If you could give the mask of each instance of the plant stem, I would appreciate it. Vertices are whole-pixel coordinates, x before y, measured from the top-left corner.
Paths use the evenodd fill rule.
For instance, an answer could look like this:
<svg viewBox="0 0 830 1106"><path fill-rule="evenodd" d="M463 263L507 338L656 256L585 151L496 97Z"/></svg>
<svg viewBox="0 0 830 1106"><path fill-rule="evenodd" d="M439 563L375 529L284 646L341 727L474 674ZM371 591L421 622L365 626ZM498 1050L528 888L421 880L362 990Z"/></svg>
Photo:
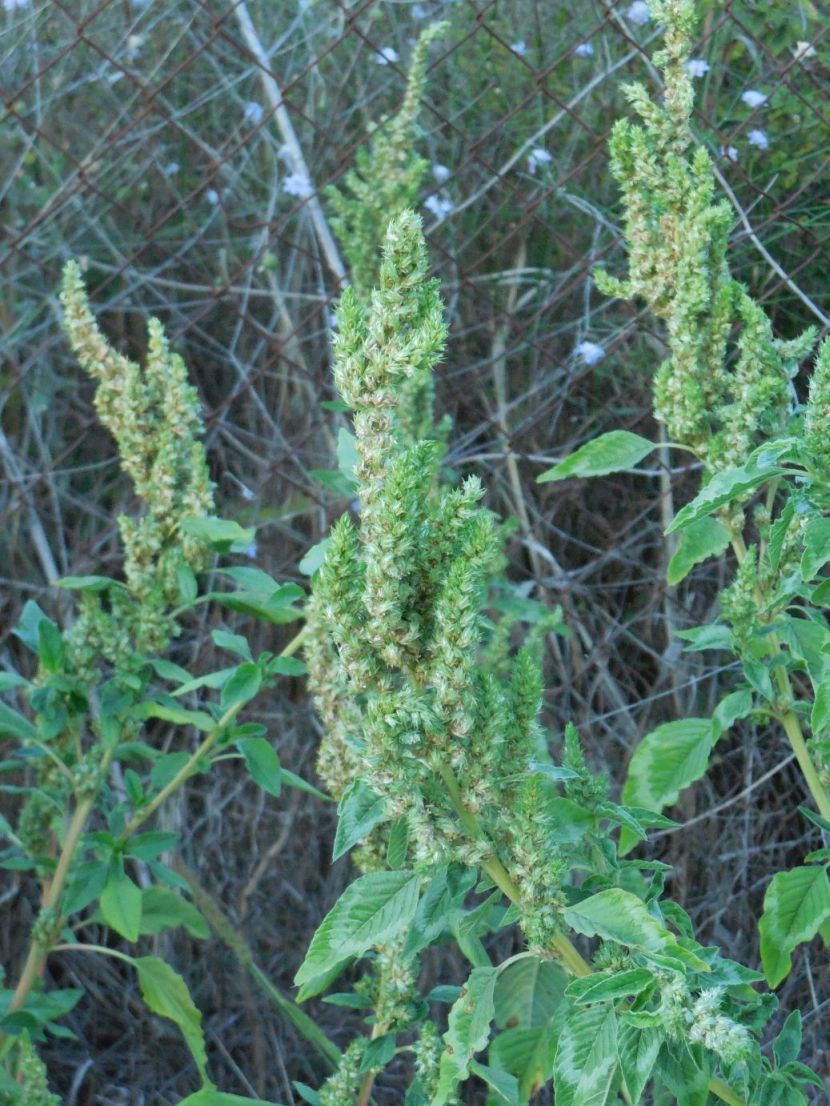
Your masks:
<svg viewBox="0 0 830 1106"><path fill-rule="evenodd" d="M484 838L483 830L474 814L465 806L459 785L451 768L446 765L440 765L438 772L446 786L453 807L465 828L476 841ZM557 934L551 942L557 957L571 974L577 977L583 977L591 974L591 968L565 934ZM483 863L483 868L508 899L521 908L521 891L502 863L495 856ZM723 1081L713 1076L708 1083L709 1090L729 1106L746 1106L745 1101ZM356 1106L366 1106L367 1101L361 1098ZM625 1100L630 1101L624 1093Z"/></svg>
<svg viewBox="0 0 830 1106"><path fill-rule="evenodd" d="M822 783L808 750L799 718L794 711L790 710L783 714L777 715L785 731L811 794L820 812L825 819L830 820L830 799ZM783 694L792 695L788 674L779 667L775 672Z"/></svg>
<svg viewBox="0 0 830 1106"><path fill-rule="evenodd" d="M134 816L122 832L121 839L125 840L159 808L163 803L194 771L199 761L210 752L226 728L233 720L246 703L239 703L230 708L224 714L184 765L169 782L154 798L150 803ZM303 627L280 653L280 657L289 657L301 647L307 635L307 627Z"/></svg>
<svg viewBox="0 0 830 1106"><path fill-rule="evenodd" d="M310 632L307 624L302 630L298 632L279 654L280 657L288 657L294 654L304 643Z"/></svg>
<svg viewBox="0 0 830 1106"><path fill-rule="evenodd" d="M369 1071L362 1082L356 1102L356 1106L368 1106L375 1077L375 1072ZM376 1023L372 1031L371 1040L375 1040L385 1032L387 1028Z"/></svg>
<svg viewBox="0 0 830 1106"><path fill-rule="evenodd" d="M811 795L823 817L830 820L830 797L822 783L811 757L804 736L800 718L791 708L774 712L785 732ZM773 672L782 700L786 703L791 703L795 699L789 675L782 666L776 665ZM740 533L733 531L731 535L731 545L737 561L741 565L747 554L746 546ZM775 634L768 637L768 648L772 657L778 657L781 653L781 645ZM756 600L760 609L763 601L763 596L759 588L756 588Z"/></svg>
<svg viewBox="0 0 830 1106"><path fill-rule="evenodd" d="M723 1081L717 1077L713 1077L709 1080L708 1087L709 1091L720 1099L729 1106L746 1106L746 1102Z"/></svg>
<svg viewBox="0 0 830 1106"><path fill-rule="evenodd" d="M226 711L198 747L172 779L158 792L151 802L133 817L121 833L121 840L126 841L164 802L195 770L200 760L207 755L245 704L237 703Z"/></svg>
<svg viewBox="0 0 830 1106"><path fill-rule="evenodd" d="M107 955L121 960L133 966L137 963L134 958L117 950L104 946L88 943L63 943L53 947L52 951L86 952Z"/></svg>
<svg viewBox="0 0 830 1106"><path fill-rule="evenodd" d="M194 873L178 859L174 865L176 870L186 881L195 904L203 914L214 933L234 954L243 967L281 1013L332 1068L336 1068L341 1058L340 1051L311 1018L300 1009L295 1002L281 993L254 960L252 951L215 899L199 881Z"/></svg>
<svg viewBox="0 0 830 1106"><path fill-rule="evenodd" d="M81 799L75 810L70 822L54 875L43 896L41 910L55 909L59 901L65 885L70 866L88 818L94 804L94 797ZM32 940L24 967L9 1006L9 1013L17 1011L23 1006L30 991L40 973L49 950Z"/></svg>
<svg viewBox="0 0 830 1106"><path fill-rule="evenodd" d="M445 785L454 809L466 830L473 839L482 840L484 833L475 815L465 806L459 785L451 768L442 764L439 768L439 773ZM552 944L557 956L572 974L579 977L589 975L592 970L566 935L558 934L553 939ZM493 881L511 902L521 908L522 898L520 889L502 863L494 856L483 862L483 868Z"/></svg>

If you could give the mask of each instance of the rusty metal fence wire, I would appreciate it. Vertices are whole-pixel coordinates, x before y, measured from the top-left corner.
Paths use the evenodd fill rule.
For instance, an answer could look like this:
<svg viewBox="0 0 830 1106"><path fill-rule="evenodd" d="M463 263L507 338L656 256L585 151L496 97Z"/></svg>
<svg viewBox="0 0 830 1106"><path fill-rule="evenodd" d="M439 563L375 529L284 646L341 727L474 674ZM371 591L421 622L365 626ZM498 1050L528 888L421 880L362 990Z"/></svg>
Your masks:
<svg viewBox="0 0 830 1106"><path fill-rule="evenodd" d="M321 463L327 441L316 400L330 396L327 327L345 272L320 193L348 168L372 121L395 109L415 34L433 18L450 19L450 28L433 52L422 118L422 148L432 165L422 204L435 264L449 294L453 339L443 383L461 435L454 442L460 460L498 451L506 436L517 454L550 451L564 383L588 402L595 378L585 361L629 359L639 321L591 292L590 271L600 259L619 265L616 191L606 165L611 122L626 111L620 85L633 77L656 81L646 55L657 33L646 3L393 0L172 0L4 0L0 36L3 99L0 442L7 481L0 502L0 531L8 543L29 532L37 562L23 575L43 584L93 549L59 540L81 502L101 504L110 469L90 417L87 390L66 355L57 324L56 293L61 264L79 257L109 332L127 347L141 348L143 316L158 313L184 354L204 395L226 498L267 504L290 539L298 515L308 511L308 468ZM820 6L804 3L705 3L696 76L701 136L712 148L722 185L735 206L737 268L772 307L784 332L806 316L825 325L830 309L826 83L830 37ZM111 531L87 520L86 542L108 541ZM287 564L309 535L286 547Z"/></svg>
<svg viewBox="0 0 830 1106"><path fill-rule="evenodd" d="M610 302L592 289L591 271L600 262L621 270L618 193L608 171L607 141L613 121L628 112L621 85L636 78L658 87L648 56L660 33L642 0L4 0L0 4L0 84L4 106L0 148L0 663L14 647L11 629L23 598L58 603L48 583L61 575L103 571L117 554L116 515L130 499L90 405L91 392L60 336L57 288L65 259L80 259L104 329L128 353L141 354L147 314L160 316L200 390L208 414L209 446L223 514L259 525L257 557L270 571L287 576L346 504L334 483L314 475L332 466L337 414L319 404L332 398L329 332L345 269L329 226L324 188L342 178L371 126L399 104L414 38L430 20L448 19L449 29L432 47L418 146L431 163L421 202L432 258L446 295L452 337L439 382L439 404L454 417L448 464L485 471L494 509L519 520L511 567L527 583L550 589L579 623L577 646L560 658L560 710L608 731L612 771L653 716L624 706L633 697L652 704L665 678L664 641L653 628L661 600L654 569L659 536L657 504L532 482L544 463L600 428L642 423L648 408L648 377L660 354L660 332L633 305ZM735 208L733 267L771 309L778 332L787 336L808 322L830 326L830 99L830 6L817 0L702 0L699 46L693 61L699 136L711 149L721 186ZM315 739L309 712L273 707L296 768L311 772ZM295 874L296 950L319 916L315 878ZM203 626L181 649L212 648ZM257 901L249 882L240 903Z"/></svg>

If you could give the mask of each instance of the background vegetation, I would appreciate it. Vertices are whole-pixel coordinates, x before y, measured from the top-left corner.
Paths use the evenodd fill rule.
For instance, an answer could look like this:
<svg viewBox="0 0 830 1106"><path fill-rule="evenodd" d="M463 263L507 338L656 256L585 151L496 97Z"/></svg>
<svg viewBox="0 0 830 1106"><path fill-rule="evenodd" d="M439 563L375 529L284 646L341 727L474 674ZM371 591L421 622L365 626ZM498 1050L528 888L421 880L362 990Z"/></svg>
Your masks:
<svg viewBox="0 0 830 1106"><path fill-rule="evenodd" d="M340 286L339 249L324 233L331 215L324 189L342 178L372 123L399 105L414 37L433 18L450 24L433 46L417 148L430 162L421 197L434 269L448 301L449 353L439 371L438 410L452 418L445 463L460 473L487 473L488 507L513 522L508 571L524 595L562 606L570 637L551 637L546 659L548 725L558 733L569 719L579 725L593 763L620 784L637 739L664 720L709 712L720 696L720 675L679 650L669 630L710 621L721 571L712 561L669 591L661 527L670 495L684 502L695 475L649 463L640 475L536 485L537 473L604 429L626 427L652 437L650 378L665 349L654 320L594 291L592 267L622 268L618 193L607 167L610 123L627 112L619 83L657 78L644 52L656 33L644 3L322 1L273 3L5 0L0 18L4 103L0 411L0 663L28 664L11 630L27 597L54 613L67 601L49 583L63 574L107 573L119 550L115 516L129 505L129 488L91 406L91 391L60 334L57 292L63 261L78 258L105 332L130 357L143 353L146 314L160 316L201 395L219 514L258 528L253 560L280 580L300 579L296 564L350 502L335 460L340 415L333 400L329 327ZM768 2L705 3L697 71L699 137L711 150L736 215L731 254L734 273L769 308L777 334L787 338L830 315L826 83L830 61L826 7ZM269 978L287 993L313 930L349 880L349 860L330 863L334 807L298 790L268 797L233 770L190 785L166 828L186 830L187 866L219 902ZM659 855L674 865L672 893L692 913L699 937L748 964L758 964L756 921L769 875L803 856L802 784L777 736L760 746L750 723L739 723L707 778L684 796L675 815L686 827L659 837ZM54 1045L49 1064L54 1086L70 1104L175 1102L184 1093L187 1056L174 1029L138 1013L136 991L117 961L98 958L83 971L96 1000L78 1005L66 1022L77 1036ZM248 980L236 955L220 940L197 942L178 931L156 940L187 979L204 1016L213 1069L226 1088L291 1102L293 1079L319 1085L322 1061ZM257 708L284 765L312 781L320 728L299 682L283 682ZM827 1075L828 969L801 949L779 995L805 1011L805 1060ZM26 872L1 872L0 962L17 962L36 906ZM220 666L209 620L191 616L173 658L203 671ZM352 1038L358 1015L317 1001L308 1010L339 1045ZM294 630L248 626L256 646L278 652ZM393 1071L377 1083L378 1102L400 1101ZM55 959L56 984L73 986L73 959Z"/></svg>

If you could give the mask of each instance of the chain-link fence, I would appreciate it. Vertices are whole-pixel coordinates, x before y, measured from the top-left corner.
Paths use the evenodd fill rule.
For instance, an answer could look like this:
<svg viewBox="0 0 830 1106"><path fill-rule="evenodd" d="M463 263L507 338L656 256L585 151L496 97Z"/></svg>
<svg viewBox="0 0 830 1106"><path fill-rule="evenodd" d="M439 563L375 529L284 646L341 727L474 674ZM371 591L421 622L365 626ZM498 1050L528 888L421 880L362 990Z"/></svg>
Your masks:
<svg viewBox="0 0 830 1106"><path fill-rule="evenodd" d="M622 86L633 78L659 88L649 56L660 36L644 0L453 0L44 0L2 0L0 15L0 80L3 89L0 416L0 658L15 646L10 631L23 598L58 603L48 584L62 574L104 571L117 552L116 516L129 493L91 409L91 392L60 336L57 290L64 260L79 258L104 329L121 349L141 353L147 314L160 316L203 396L222 514L259 525L256 557L284 577L348 503L331 479L335 432L329 334L345 269L324 189L342 179L373 125L398 109L414 40L431 20L449 24L433 45L417 145L430 164L421 200L432 259L447 301L451 337L439 384L440 408L454 417L447 464L486 472L493 508L517 520L510 570L564 604L575 635L557 660L555 712L589 722L607 744L598 754L619 777L623 756L669 695L680 710L701 690L689 673L687 698L669 679L661 617L658 486L634 499L603 488L536 487L532 478L551 458L605 426L634 425L648 418L648 380L662 348L659 330L633 306L609 301L594 291L590 272L599 263L621 270L618 193L607 166L609 128L628 111ZM707 0L693 62L699 136L712 153L720 185L734 206L733 267L772 312L777 332L788 337L807 322L830 326L830 208L828 204L830 8L807 0ZM285 980L285 917L280 917L281 946L268 943L278 924L265 918L270 897L289 898L295 954L343 875L305 871L303 810L251 811L235 796L211 795L197 818L207 835L201 863L220 897L236 906ZM113 1061L93 1086L84 1074L70 1102L116 1102L119 1087L149 1086L147 1101L167 1101L175 1064L156 1080L121 1068L128 1029L111 1042ZM250 993L239 1016L254 1040L255 1089L271 1087L262 1055L282 1046L291 1078L314 1074L280 1021L258 1023ZM308 708L289 699L274 704L270 719L294 767L311 773L316 735ZM268 872L252 858L231 874L210 828L222 815L276 867ZM223 1040L232 1003L216 980L203 984L214 1040ZM742 914L728 906L708 914L711 935L726 945ZM741 790L747 760L724 767L723 794ZM672 856L691 887L698 859L692 851ZM120 996L102 983L113 1024L121 1024ZM211 650L204 625L180 649ZM745 858L739 881L758 894ZM234 1073L233 1044L222 1061Z"/></svg>

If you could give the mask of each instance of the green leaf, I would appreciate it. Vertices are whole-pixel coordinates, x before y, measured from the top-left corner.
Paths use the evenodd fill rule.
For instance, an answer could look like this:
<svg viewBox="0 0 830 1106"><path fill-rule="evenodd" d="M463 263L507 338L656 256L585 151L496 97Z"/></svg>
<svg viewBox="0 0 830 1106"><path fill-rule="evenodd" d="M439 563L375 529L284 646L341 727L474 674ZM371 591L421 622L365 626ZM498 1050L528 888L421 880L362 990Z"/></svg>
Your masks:
<svg viewBox="0 0 830 1106"><path fill-rule="evenodd" d="M176 698L190 693L203 687L214 689L222 688L236 670L236 666L231 666L226 668L196 677L189 677L183 684L171 691L171 697Z"/></svg>
<svg viewBox="0 0 830 1106"><path fill-rule="evenodd" d="M817 574L830 560L830 518L818 517L810 520L806 525L803 532L803 539L804 549L801 560L800 569L801 576L804 581L812 580Z"/></svg>
<svg viewBox="0 0 830 1106"><path fill-rule="evenodd" d="M707 517L690 524L682 533L677 550L669 563L667 570L667 582L673 586L682 581L693 567L712 556L720 554L729 544L730 538L727 530L719 520Z"/></svg>
<svg viewBox="0 0 830 1106"><path fill-rule="evenodd" d="M247 661L253 661L248 640L242 635L232 633L222 630L214 629L211 635L214 642L219 648L232 652Z"/></svg>
<svg viewBox="0 0 830 1106"><path fill-rule="evenodd" d="M160 678L173 682L180 683L191 680L190 672L180 666L162 658L148 658L148 663Z"/></svg>
<svg viewBox="0 0 830 1106"><path fill-rule="evenodd" d="M155 831L150 831L132 836L128 841L127 850L130 856L145 860L156 859L165 852L170 850L178 844L180 839L180 834L175 832Z"/></svg>
<svg viewBox="0 0 830 1106"><path fill-rule="evenodd" d="M321 1099L319 1093L304 1083L295 1080L293 1083L294 1088L303 1100L313 1106L321 1106Z"/></svg>
<svg viewBox="0 0 830 1106"><path fill-rule="evenodd" d="M211 1086L206 1086L197 1092L180 1101L178 1106L280 1106L272 1102L259 1099L253 1099L243 1096L221 1092Z"/></svg>
<svg viewBox="0 0 830 1106"><path fill-rule="evenodd" d="M355 436L349 431L342 427L338 430L338 437L336 449L336 454L339 472L348 480L355 481L355 468L359 460L356 445Z"/></svg>
<svg viewBox="0 0 830 1106"><path fill-rule="evenodd" d="M530 1027L505 1029L492 1040L488 1054L491 1064L512 1074L518 1079L522 1100L525 1104L534 1094L552 1078L557 1039L550 1024Z"/></svg>
<svg viewBox="0 0 830 1106"><path fill-rule="evenodd" d="M63 644L63 638L60 631L49 618L44 618L38 628L38 656L43 667L49 672L63 672L64 651Z"/></svg>
<svg viewBox="0 0 830 1106"><path fill-rule="evenodd" d="M211 935L207 923L195 906L171 889L162 887L151 887L142 890L142 904L140 930L142 934L156 934L167 928L183 926L193 938L206 939Z"/></svg>
<svg viewBox="0 0 830 1106"><path fill-rule="evenodd" d="M300 986L297 995L297 1003L302 1003L320 994L328 988L351 962L351 956L337 962L324 972L314 975L306 982Z"/></svg>
<svg viewBox="0 0 830 1106"><path fill-rule="evenodd" d="M649 911L645 903L635 895L619 888L608 888L564 910L562 919L574 929L588 936L598 936L638 950L646 954L667 954L678 959L699 971L709 972L709 966L692 952L680 945L675 937Z"/></svg>
<svg viewBox="0 0 830 1106"><path fill-rule="evenodd" d="M61 908L64 915L68 916L80 911L100 897L102 891L106 884L109 873L109 862L94 860L82 862L73 868L71 877L63 899Z"/></svg>
<svg viewBox="0 0 830 1106"><path fill-rule="evenodd" d="M802 1033L801 1015L799 1010L794 1010L787 1018L780 1032L773 1042L772 1048L777 1067L781 1068L790 1063L797 1060L801 1049Z"/></svg>
<svg viewBox="0 0 830 1106"><path fill-rule="evenodd" d="M445 930L449 929L455 916L462 906L467 894L476 881L475 873L469 869L463 869L458 865L437 867L419 902L415 917L404 950L406 956L414 955L433 943Z"/></svg>
<svg viewBox="0 0 830 1106"><path fill-rule="evenodd" d="M16 672L12 671L0 671L0 692L16 687L26 686L30 686L30 682Z"/></svg>
<svg viewBox="0 0 830 1106"><path fill-rule="evenodd" d="M401 817L394 822L390 828L387 846L387 854L386 858L387 864L391 869L399 869L406 862L409 838L409 827L405 817Z"/></svg>
<svg viewBox="0 0 830 1106"><path fill-rule="evenodd" d="M302 591L293 584L289 584L282 587L267 599L259 593L245 591L229 592L212 592L208 597L220 605L239 613L247 615L275 624L283 624L297 619L303 614L302 610L291 605L293 599L303 595Z"/></svg>
<svg viewBox="0 0 830 1106"><path fill-rule="evenodd" d="M495 992L496 1022L499 1028L540 1026L548 1023L560 1005L568 980L567 975L557 964L537 956L524 956L503 968L500 972Z"/></svg>
<svg viewBox="0 0 830 1106"><path fill-rule="evenodd" d="M637 1106L654 1068L663 1039L663 1033L657 1028L640 1028L630 1024L623 1023L618 1026L617 1046L620 1068L631 1106Z"/></svg>
<svg viewBox="0 0 830 1106"><path fill-rule="evenodd" d="M265 738L251 737L237 740L235 745L243 755L248 772L252 780L268 793L278 797L281 793L283 771L277 752Z"/></svg>
<svg viewBox="0 0 830 1106"><path fill-rule="evenodd" d="M306 956L295 977L295 982L300 985L323 973L348 958L360 956L374 946L393 937L411 924L417 908L420 879L414 872L412 871L376 872L362 876L349 886L316 931Z"/></svg>
<svg viewBox="0 0 830 1106"><path fill-rule="evenodd" d="M269 675L301 676L306 674L308 670L306 664L298 658L291 656L277 656L268 662L267 670Z"/></svg>
<svg viewBox="0 0 830 1106"><path fill-rule="evenodd" d="M510 1106L521 1106L521 1100L518 1080L508 1072L481 1064L471 1059L469 1067L471 1073L477 1076L493 1090L495 1102L506 1103Z"/></svg>
<svg viewBox="0 0 830 1106"><path fill-rule="evenodd" d="M396 1032L388 1032L371 1040L367 1046L361 1061L359 1071L366 1072L384 1068L395 1055L396 1047Z"/></svg>
<svg viewBox="0 0 830 1106"><path fill-rule="evenodd" d="M316 571L321 567L325 559L327 549L330 543L330 538L325 538L320 542L309 548L299 563L298 567L300 572L307 576L313 576Z"/></svg>
<svg viewBox="0 0 830 1106"><path fill-rule="evenodd" d="M109 879L100 895L100 910L106 924L127 940L134 942L138 939L141 930L142 896L141 890L127 875L121 874Z"/></svg>
<svg viewBox="0 0 830 1106"><path fill-rule="evenodd" d="M554 1066L555 1099L557 1106L605 1106L611 1097L617 1072L616 1018L612 1006L598 1005L574 1009L566 1019L558 1044Z"/></svg>
<svg viewBox="0 0 830 1106"><path fill-rule="evenodd" d="M675 636L689 643L686 647L685 652L706 650L711 649L732 651L733 647L733 640L730 628L721 622L707 625L676 631Z"/></svg>
<svg viewBox="0 0 830 1106"><path fill-rule="evenodd" d="M261 672L257 665L252 662L246 662L238 665L234 672L223 686L220 701L220 708L223 713L237 706L245 704L255 697L261 688L262 680Z"/></svg>
<svg viewBox="0 0 830 1106"><path fill-rule="evenodd" d="M709 755L719 735L711 719L686 718L661 725L644 737L636 749L629 764L628 776L622 792L623 803L629 806L641 806L658 812L677 801L680 791L704 775L708 766ZM624 831L620 842L620 856L629 851L635 840L630 831Z"/></svg>
<svg viewBox="0 0 830 1106"><path fill-rule="evenodd" d="M85 575L83 576L66 576L55 581L55 586L67 589L97 593L115 587L126 590L123 583L108 577L100 575Z"/></svg>
<svg viewBox="0 0 830 1106"><path fill-rule="evenodd" d="M151 784L154 788L161 789L167 785L189 761L191 755L182 750L172 753L164 754L155 761L151 770L150 777Z"/></svg>
<svg viewBox="0 0 830 1106"><path fill-rule="evenodd" d="M283 785L300 790L326 802L333 802L332 798L289 769L282 767L281 772Z"/></svg>
<svg viewBox="0 0 830 1106"><path fill-rule="evenodd" d="M752 491L763 483L784 471L773 464L760 464L756 461L752 461L739 468L717 472L694 499L680 510L666 530L667 535L675 532L713 513L720 508Z"/></svg>
<svg viewBox="0 0 830 1106"><path fill-rule="evenodd" d="M818 683L815 687L815 694L810 721L812 733L816 736L824 734L830 727L830 671Z"/></svg>
<svg viewBox="0 0 830 1106"><path fill-rule="evenodd" d="M19 622L14 631L15 635L33 652L37 651L39 628L41 621L48 621L48 617L34 600L29 600L24 604Z"/></svg>
<svg viewBox="0 0 830 1106"><path fill-rule="evenodd" d="M193 1002L185 982L166 962L155 956L146 956L134 959L138 975L141 992L145 1002L151 1011L176 1023L183 1035L203 1080L207 1080L207 1061L204 1038L201 1026L201 1013Z"/></svg>
<svg viewBox="0 0 830 1106"><path fill-rule="evenodd" d="M825 869L817 866L805 866L778 873L773 878L765 894L763 912L759 923L761 960L770 987L777 987L790 971L792 952L796 946L813 938L830 915L830 883Z"/></svg>
<svg viewBox="0 0 830 1106"><path fill-rule="evenodd" d="M187 607L192 606L197 598L198 594L198 584L195 574L191 568L185 564L181 564L176 571L176 580L180 604Z"/></svg>
<svg viewBox="0 0 830 1106"><path fill-rule="evenodd" d="M37 730L33 724L21 714L9 707L4 703L0 702L0 736L10 736L23 741L37 738Z"/></svg>
<svg viewBox="0 0 830 1106"><path fill-rule="evenodd" d="M736 721L748 716L751 712L753 707L753 698L751 688L742 688L729 694L719 703L714 712L713 719L717 729L724 733L732 727Z"/></svg>
<svg viewBox="0 0 830 1106"><path fill-rule="evenodd" d="M344 855L354 845L365 838L377 824L387 819L385 799L375 793L363 779L355 779L343 793L338 806L338 822L333 849L333 861Z"/></svg>
<svg viewBox="0 0 830 1106"><path fill-rule="evenodd" d="M479 967L473 969L459 997L450 1010L448 1021L448 1029L444 1037L445 1049L440 1058L438 1086L430 1106L444 1106L453 1095L459 1082L468 1076L470 1062L475 1054L486 1046L490 1033L490 1025L495 1013L494 992L499 969L491 967Z"/></svg>
<svg viewBox="0 0 830 1106"><path fill-rule="evenodd" d="M664 1048L660 1058L660 1077L677 1100L677 1106L707 1106L710 1098L708 1087L711 1065L710 1054L697 1049L694 1057L684 1042L673 1042Z"/></svg>
<svg viewBox="0 0 830 1106"><path fill-rule="evenodd" d="M255 530L251 528L243 528L237 522L208 516L189 517L180 521L180 530L190 536L209 544L221 552L227 552L233 545L248 546L255 540Z"/></svg>
<svg viewBox="0 0 830 1106"><path fill-rule="evenodd" d="M567 996L578 1005L585 1005L601 1001L612 1001L625 997L638 995L654 982L654 974L645 968L634 968L628 970L594 973L571 983L567 989Z"/></svg>
<svg viewBox="0 0 830 1106"><path fill-rule="evenodd" d="M208 713L201 711L194 711L173 705L145 701L137 705L133 713L134 717L139 720L155 718L180 725L192 725L203 732L209 732L215 728L216 722Z"/></svg>
<svg viewBox="0 0 830 1106"><path fill-rule="evenodd" d="M625 431L611 431L587 443L558 464L536 478L539 483L561 480L567 477L592 477L632 469L646 456L658 446L638 435Z"/></svg>
<svg viewBox="0 0 830 1106"><path fill-rule="evenodd" d="M823 649L830 643L830 636L824 616L818 615L816 619L796 617L787 614L775 624L780 639L788 645L794 657L803 661L813 681L820 682L826 678L827 656Z"/></svg>
<svg viewBox="0 0 830 1106"><path fill-rule="evenodd" d="M242 589L265 598L270 598L278 593L282 594L284 588L288 588L288 593L284 597L284 601L289 602L296 598L301 598L303 594L302 589L296 584L281 585L277 580L264 570L251 565L223 567L218 570L221 575L230 579Z"/></svg>

